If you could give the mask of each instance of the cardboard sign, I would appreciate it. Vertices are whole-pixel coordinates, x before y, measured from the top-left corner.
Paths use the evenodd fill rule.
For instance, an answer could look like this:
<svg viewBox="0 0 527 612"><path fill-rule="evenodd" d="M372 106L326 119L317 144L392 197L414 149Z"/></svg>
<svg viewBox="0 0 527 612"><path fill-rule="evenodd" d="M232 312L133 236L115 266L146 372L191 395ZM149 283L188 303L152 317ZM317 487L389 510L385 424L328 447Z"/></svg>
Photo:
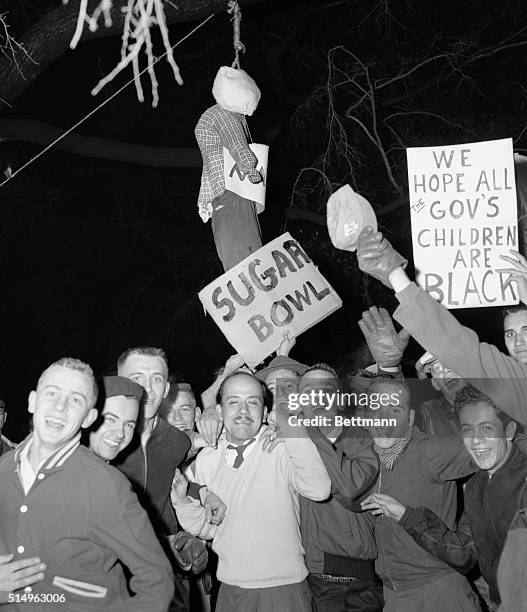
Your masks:
<svg viewBox="0 0 527 612"><path fill-rule="evenodd" d="M408 172L414 261L417 281L424 290L448 308L496 306L518 303L514 284L507 285L508 275L496 272L497 268L510 267L498 256L510 254L510 249L518 249L517 208L512 139L499 140L460 145L416 148L407 149Z"/></svg>
<svg viewBox="0 0 527 612"><path fill-rule="evenodd" d="M251 183L247 175L243 174L238 167L236 162L225 147L223 148L224 158L224 172L225 188L247 199L255 202L257 214L260 214L265 208L265 203L267 171L269 146L261 144L249 144L249 147L256 156L258 160L256 168L262 176L263 180L256 184Z"/></svg>
<svg viewBox="0 0 527 612"><path fill-rule="evenodd" d="M261 248L207 286L199 294L200 300L227 339L250 367L254 367L276 350L283 339L285 329L291 338L297 336L342 306L342 301L299 244L289 233L285 233Z"/></svg>

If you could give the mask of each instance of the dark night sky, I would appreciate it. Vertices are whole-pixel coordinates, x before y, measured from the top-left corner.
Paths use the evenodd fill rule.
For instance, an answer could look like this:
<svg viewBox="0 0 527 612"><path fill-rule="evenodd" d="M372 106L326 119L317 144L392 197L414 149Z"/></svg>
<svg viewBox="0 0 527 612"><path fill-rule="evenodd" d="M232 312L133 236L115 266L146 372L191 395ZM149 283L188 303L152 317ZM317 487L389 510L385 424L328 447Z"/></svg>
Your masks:
<svg viewBox="0 0 527 612"><path fill-rule="evenodd" d="M71 155L52 150L0 190L0 261L2 280L0 389L7 399L12 424L5 429L17 440L24 434L26 398L42 368L62 355L74 355L89 361L99 373L111 370L119 353L129 346L145 344L165 347L172 365L201 390L232 350L211 320L205 317L196 293L221 273L209 226L203 225L195 209L201 170L180 168L162 169ZM243 8L242 37L248 48L242 64L261 86L263 99L250 124L254 140L271 144L266 214L261 220L266 241L283 232L293 186L301 167L317 165L327 142L327 105L316 95L327 80L327 52L338 44L348 47L382 78L399 73L402 67L447 49L459 49L467 58L513 36L512 41L526 40L521 31L527 23L522 1L444 3L295 0L285 3L268 0ZM399 125L407 146L517 137L525 124L525 45L462 64L463 78L448 66L432 64L378 101L381 114L425 108L464 128L465 132L420 116ZM160 147L194 147L193 128L200 114L213 102L210 87L218 67L232 62L231 28L227 14L219 14L175 53L186 84L179 88L167 67L159 64L160 102L158 109L138 102L132 85L82 125L78 132L101 138ZM131 77L128 71L94 98L88 92L114 65L119 55L120 38L109 36L82 44L50 65L0 117L38 120L66 130ZM297 237L344 300L344 308L299 338L293 357L310 362L324 360L341 366L362 339L355 324L362 309L372 303L395 306L391 293L373 283L365 287L352 255L333 253L325 228L306 221L287 221L287 230ZM395 200L376 152L350 122L346 124L350 145L360 164L354 176L356 187L380 207ZM48 0L0 0L0 14L8 9L14 35L19 36L45 12L61 3ZM411 255L408 215L404 208L381 217L381 224L402 252ZM479 312L455 312L478 330L486 340L499 342L499 314L494 308ZM18 168L43 147L16 142L0 142L0 167ZM315 184L306 183L295 205L316 212L322 212L326 199ZM331 168L332 186L348 181L340 157ZM172 44L193 28L196 23L182 23L169 28ZM390 152L394 167L404 176L403 152L395 147ZM350 100L344 87L335 98L336 109L343 112ZM515 141L515 148L527 150L525 133Z"/></svg>

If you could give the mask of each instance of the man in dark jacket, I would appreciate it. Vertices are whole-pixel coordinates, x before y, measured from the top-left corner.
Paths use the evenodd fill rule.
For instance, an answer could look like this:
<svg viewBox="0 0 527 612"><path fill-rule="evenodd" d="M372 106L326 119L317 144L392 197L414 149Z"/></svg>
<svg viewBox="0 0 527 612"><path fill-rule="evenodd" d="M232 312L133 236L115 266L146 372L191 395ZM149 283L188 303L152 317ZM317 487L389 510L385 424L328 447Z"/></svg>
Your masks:
<svg viewBox="0 0 527 612"><path fill-rule="evenodd" d="M448 526L431 509L421 506L414 508L405 505L388 496L376 496L375 502L381 513L397 521L421 547L461 572L466 573L478 562L483 577L489 586L491 600L496 604L500 603L500 595L497 582L497 568L510 526L517 512L527 506L527 463L524 452L513 442L517 424L496 407L489 398L471 386L467 386L456 396L456 406L459 410L460 426L465 446L479 469L468 481L465 490L465 510L457 527Z"/></svg>
<svg viewBox="0 0 527 612"><path fill-rule="evenodd" d="M382 586L375 573L374 562L377 555L372 517L361 511L359 500L371 489L378 475L378 459L373 449L373 444L368 432L359 427L344 427L333 423L327 426L307 428L331 479L332 495L325 502L317 502L300 496L301 535L305 551L306 566L309 572L308 581L316 612L331 612L335 610L360 610L364 612L379 612L383 609ZM324 364L317 364L308 369L301 377L299 391L307 397L312 393L324 392L338 396L339 383L335 372ZM335 401L330 406L305 405L302 409L303 415L310 419L323 415L333 421L338 414Z"/></svg>
<svg viewBox="0 0 527 612"><path fill-rule="evenodd" d="M443 610L466 612L480 610L475 597L467 581L444 562L418 545L397 522L379 513L377 500L386 496L399 496L406 504L414 506L426 505L444 520L450 528L454 528L457 505L455 480L466 476L475 470L459 436L441 437L424 434L413 426L414 412L410 407L410 394L404 382L396 379L381 377L370 386L370 394L392 398L374 411L371 405L366 416L375 420L371 431L380 460L380 474L375 487L376 492L361 503L363 510L373 510L378 516L375 529L378 552L377 571L384 583L385 612L439 612Z"/></svg>
<svg viewBox="0 0 527 612"><path fill-rule="evenodd" d="M158 415L159 406L169 390L168 375L168 365L165 353L162 349L149 347L130 348L120 356L118 362L118 375L126 377L144 388L141 419L138 427L139 435L119 455L115 464L131 482L142 505L146 509L155 531L169 556L173 559L182 543L180 539L185 538L184 544L188 549L190 535L180 532L178 536L178 524L170 499L171 486L175 471L185 460L191 444L188 436L170 425ZM181 569L189 570L190 566L179 567L174 565L176 580L176 593L170 609L175 612L189 612L189 597L188 590L180 574ZM205 545L198 538L193 538L195 547L196 571L201 571L206 565L207 556Z"/></svg>

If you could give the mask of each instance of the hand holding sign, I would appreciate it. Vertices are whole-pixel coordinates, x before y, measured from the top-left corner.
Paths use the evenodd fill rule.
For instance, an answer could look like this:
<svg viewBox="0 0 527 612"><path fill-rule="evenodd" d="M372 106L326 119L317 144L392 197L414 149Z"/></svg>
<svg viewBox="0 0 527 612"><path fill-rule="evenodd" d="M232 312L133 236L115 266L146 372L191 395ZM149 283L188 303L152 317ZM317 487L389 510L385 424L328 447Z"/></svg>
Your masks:
<svg viewBox="0 0 527 612"><path fill-rule="evenodd" d="M506 287L512 282L516 283L521 302L527 305L527 259L519 252L512 249L509 251L513 257L509 257L504 255L500 255L500 258L508 262L513 265L513 268L500 268L495 271L499 273L507 273L510 275L506 282Z"/></svg>

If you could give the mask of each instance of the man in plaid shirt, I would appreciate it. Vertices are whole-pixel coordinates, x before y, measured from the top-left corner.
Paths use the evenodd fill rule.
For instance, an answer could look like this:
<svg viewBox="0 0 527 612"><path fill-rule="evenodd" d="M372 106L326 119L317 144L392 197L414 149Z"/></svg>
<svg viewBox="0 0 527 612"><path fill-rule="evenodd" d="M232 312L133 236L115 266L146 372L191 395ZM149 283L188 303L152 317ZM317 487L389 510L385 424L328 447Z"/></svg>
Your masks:
<svg viewBox="0 0 527 612"><path fill-rule="evenodd" d="M247 175L252 183L259 183L263 179L256 168L257 158L248 146L242 122L244 115L226 110L217 103L204 112L196 125L195 134L203 159L203 168L198 203L200 216L205 223L212 218L212 228L217 251L225 272L262 246L261 237L254 203L231 191L225 189L223 154L223 147L227 148L237 165L241 174Z"/></svg>

